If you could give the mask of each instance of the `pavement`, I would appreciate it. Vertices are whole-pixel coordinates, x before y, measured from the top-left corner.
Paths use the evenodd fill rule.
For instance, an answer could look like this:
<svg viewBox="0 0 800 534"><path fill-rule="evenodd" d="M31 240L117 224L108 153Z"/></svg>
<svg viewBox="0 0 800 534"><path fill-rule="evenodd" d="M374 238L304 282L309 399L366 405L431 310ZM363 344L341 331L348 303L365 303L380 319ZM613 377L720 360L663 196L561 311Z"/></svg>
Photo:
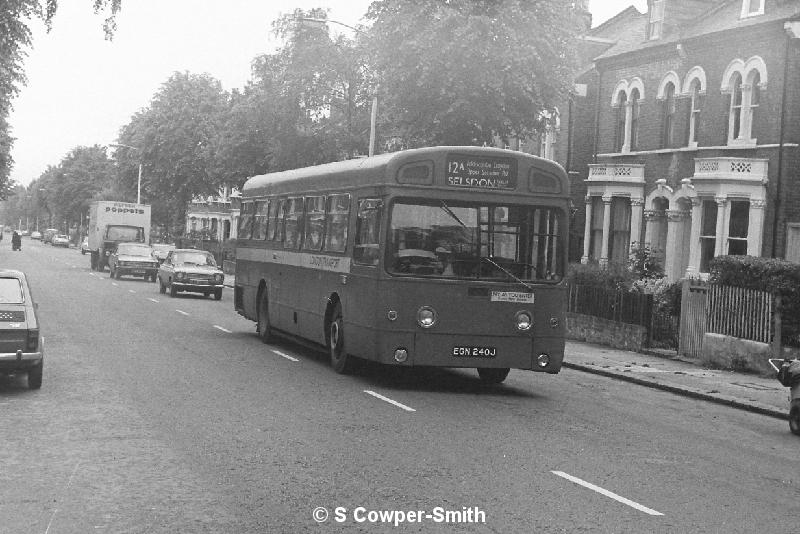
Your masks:
<svg viewBox="0 0 800 534"><path fill-rule="evenodd" d="M641 353L615 349L589 343L568 340L565 349L564 367L609 377L694 398L783 419L788 419L789 389L781 385L776 378L747 373L705 368L699 362L679 357L673 353Z"/></svg>
<svg viewBox="0 0 800 534"><path fill-rule="evenodd" d="M699 362L679 357L673 352L666 351L652 352L647 354L616 349L590 343L567 340L566 345L564 367L609 377L706 401L713 402L749 411L784 419L788 416L788 400L789 390L780 384L776 378L747 373L705 368ZM235 274L226 274L224 284L228 287L235 286Z"/></svg>

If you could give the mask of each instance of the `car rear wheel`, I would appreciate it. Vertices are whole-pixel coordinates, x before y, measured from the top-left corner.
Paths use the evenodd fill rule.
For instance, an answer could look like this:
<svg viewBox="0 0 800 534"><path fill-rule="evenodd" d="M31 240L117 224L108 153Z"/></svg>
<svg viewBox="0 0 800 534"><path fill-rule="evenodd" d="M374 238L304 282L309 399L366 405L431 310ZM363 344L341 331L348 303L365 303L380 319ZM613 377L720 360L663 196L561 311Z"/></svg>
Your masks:
<svg viewBox="0 0 800 534"><path fill-rule="evenodd" d="M43 361L36 366L28 370L27 376L28 378L28 387L31 389L40 389L42 385L43 371Z"/></svg>
<svg viewBox="0 0 800 534"><path fill-rule="evenodd" d="M792 406L790 410L789 417L789 423L791 432L796 435L800 435L800 402L794 401Z"/></svg>

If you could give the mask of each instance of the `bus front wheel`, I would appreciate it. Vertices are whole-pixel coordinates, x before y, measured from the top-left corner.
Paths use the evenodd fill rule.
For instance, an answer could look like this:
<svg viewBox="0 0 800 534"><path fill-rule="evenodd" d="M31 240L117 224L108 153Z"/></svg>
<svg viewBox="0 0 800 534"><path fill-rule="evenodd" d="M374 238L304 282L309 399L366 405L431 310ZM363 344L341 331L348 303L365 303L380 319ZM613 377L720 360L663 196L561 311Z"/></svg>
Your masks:
<svg viewBox="0 0 800 534"><path fill-rule="evenodd" d="M333 311L329 328L328 342L331 362L332 367L336 373L345 374L352 372L354 365L354 358L348 355L346 351L344 336L343 319L341 304L337 303Z"/></svg>
<svg viewBox="0 0 800 534"><path fill-rule="evenodd" d="M270 343L272 339L271 327L268 314L268 302L265 290L259 298L258 306L257 325L257 332L259 337L263 343Z"/></svg>
<svg viewBox="0 0 800 534"><path fill-rule="evenodd" d="M477 368L477 369L481 382L485 384L499 384L503 382L509 374L510 370L509 368Z"/></svg>

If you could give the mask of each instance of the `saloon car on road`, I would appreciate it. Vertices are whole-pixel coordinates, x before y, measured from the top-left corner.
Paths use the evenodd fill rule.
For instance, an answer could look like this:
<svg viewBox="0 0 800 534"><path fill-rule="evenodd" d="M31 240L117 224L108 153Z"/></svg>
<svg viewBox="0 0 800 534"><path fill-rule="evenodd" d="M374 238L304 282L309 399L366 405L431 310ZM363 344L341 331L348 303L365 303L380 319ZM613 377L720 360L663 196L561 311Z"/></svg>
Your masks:
<svg viewBox="0 0 800 534"><path fill-rule="evenodd" d="M110 255L108 260L110 277L119 279L123 276L141 276L145 281L149 280L155 282L157 277L159 262L154 258L152 248L148 245L141 243L120 243Z"/></svg>
<svg viewBox="0 0 800 534"><path fill-rule="evenodd" d="M44 340L40 336L40 325L28 282L24 273L17 270L0 269L0 374L8 374L27 373L28 385L30 389L39 389L42 384L44 355Z"/></svg>
<svg viewBox="0 0 800 534"><path fill-rule="evenodd" d="M222 296L224 275L210 252L193 249L177 249L169 252L158 271L159 288L161 293L169 292L170 296L175 297L180 291L201 293L207 296L213 294L216 300L220 300Z"/></svg>
<svg viewBox="0 0 800 534"><path fill-rule="evenodd" d="M51 245L55 247L58 246L68 248L69 246L69 237L63 234L59 234L52 237Z"/></svg>

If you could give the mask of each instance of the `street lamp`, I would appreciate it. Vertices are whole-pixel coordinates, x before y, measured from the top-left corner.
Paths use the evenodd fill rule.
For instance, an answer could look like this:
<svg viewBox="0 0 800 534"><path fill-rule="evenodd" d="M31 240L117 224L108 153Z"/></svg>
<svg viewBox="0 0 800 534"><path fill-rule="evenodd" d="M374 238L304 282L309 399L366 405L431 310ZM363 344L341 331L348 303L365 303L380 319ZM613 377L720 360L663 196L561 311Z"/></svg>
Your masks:
<svg viewBox="0 0 800 534"><path fill-rule="evenodd" d="M373 95L370 124L370 139L369 143L368 156L371 157L374 155L374 150L376 134L377 107L378 105L378 87L376 84ZM367 35L364 31L347 24L335 20L315 18L305 17L297 17L296 20L302 22L309 22L316 23L322 26L328 23L332 23L340 25L360 34Z"/></svg>
<svg viewBox="0 0 800 534"><path fill-rule="evenodd" d="M110 143L109 146L126 148L139 151L140 155L140 161L138 167L137 195L137 204L141 204L141 186L143 165L141 156L142 152L140 148L124 144L118 143Z"/></svg>

